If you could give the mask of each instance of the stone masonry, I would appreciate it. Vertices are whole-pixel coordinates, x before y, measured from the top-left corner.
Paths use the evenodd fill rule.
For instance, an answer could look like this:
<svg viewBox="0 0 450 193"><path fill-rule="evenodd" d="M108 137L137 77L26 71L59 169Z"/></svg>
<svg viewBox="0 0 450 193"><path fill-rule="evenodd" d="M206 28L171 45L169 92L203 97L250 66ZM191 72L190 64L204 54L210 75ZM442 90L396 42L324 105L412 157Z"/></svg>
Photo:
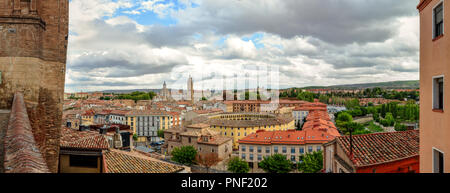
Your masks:
<svg viewBox="0 0 450 193"><path fill-rule="evenodd" d="M3 163L4 161L4 150L3 143L4 145L4 140L3 140L6 134L10 112L9 110L1 110L0 108L0 173L4 173Z"/></svg>
<svg viewBox="0 0 450 193"><path fill-rule="evenodd" d="M56 173L58 166L59 144L62 114L62 104L64 89L67 45L68 39L68 0L0 0L0 71L2 75L0 83L0 109L11 109L15 92L22 92L37 147L44 157L50 171Z"/></svg>

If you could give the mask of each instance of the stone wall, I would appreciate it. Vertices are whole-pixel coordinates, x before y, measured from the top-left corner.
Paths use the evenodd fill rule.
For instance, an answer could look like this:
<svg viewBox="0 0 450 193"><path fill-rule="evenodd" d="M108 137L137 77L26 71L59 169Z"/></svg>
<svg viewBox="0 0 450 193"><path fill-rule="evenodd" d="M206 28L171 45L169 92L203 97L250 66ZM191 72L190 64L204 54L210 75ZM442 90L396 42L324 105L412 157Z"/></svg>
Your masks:
<svg viewBox="0 0 450 193"><path fill-rule="evenodd" d="M68 29L68 0L32 0L28 1L12 0L0 0L0 70L2 74L0 88L0 109L9 109L12 105L14 93L19 92L23 93L32 130L38 147L46 161L51 172L58 172L59 143L62 114L62 105L64 90Z"/></svg>

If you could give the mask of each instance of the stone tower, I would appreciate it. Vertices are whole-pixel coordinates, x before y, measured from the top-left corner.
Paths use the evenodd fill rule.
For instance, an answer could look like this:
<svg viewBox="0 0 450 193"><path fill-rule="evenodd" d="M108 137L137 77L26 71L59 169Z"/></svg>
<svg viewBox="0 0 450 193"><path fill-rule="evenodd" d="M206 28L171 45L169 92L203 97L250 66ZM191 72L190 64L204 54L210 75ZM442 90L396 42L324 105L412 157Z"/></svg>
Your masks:
<svg viewBox="0 0 450 193"><path fill-rule="evenodd" d="M62 113L62 102L63 98L66 66L66 56L68 37L68 0L0 0L0 70L1 74L0 89L0 109L7 109L11 107L15 91L23 93L35 140L51 172L57 172L59 152L59 144Z"/></svg>
<svg viewBox="0 0 450 193"><path fill-rule="evenodd" d="M188 94L188 98L190 98L192 104L193 102L194 104L194 95L193 80L192 78L189 74L188 84L187 82Z"/></svg>

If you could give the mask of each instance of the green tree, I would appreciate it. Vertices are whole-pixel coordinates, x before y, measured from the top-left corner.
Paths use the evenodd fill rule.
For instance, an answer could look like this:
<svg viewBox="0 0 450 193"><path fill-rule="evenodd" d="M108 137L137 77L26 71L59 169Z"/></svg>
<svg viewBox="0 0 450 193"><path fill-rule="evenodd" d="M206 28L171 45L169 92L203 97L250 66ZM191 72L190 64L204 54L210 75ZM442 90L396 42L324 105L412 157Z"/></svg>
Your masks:
<svg viewBox="0 0 450 193"><path fill-rule="evenodd" d="M149 95L149 99L152 100L153 100L153 99L157 94L155 92L151 91L147 94Z"/></svg>
<svg viewBox="0 0 450 193"><path fill-rule="evenodd" d="M164 131L162 130L158 130L157 132L157 136L161 138L164 138Z"/></svg>
<svg viewBox="0 0 450 193"><path fill-rule="evenodd" d="M298 165L299 172L300 171L304 173L318 173L323 167L323 156L322 151L318 151L311 153L312 154L308 153L300 156L300 162Z"/></svg>
<svg viewBox="0 0 450 193"><path fill-rule="evenodd" d="M248 173L250 170L250 168L247 162L243 160L238 157L234 157L230 159L227 165L228 165L228 171L235 173Z"/></svg>
<svg viewBox="0 0 450 193"><path fill-rule="evenodd" d="M171 154L172 154L172 160L176 162L181 164L190 165L194 163L197 154L197 150L192 146L181 146L183 147L178 147L174 148Z"/></svg>
<svg viewBox="0 0 450 193"><path fill-rule="evenodd" d="M133 134L133 140L136 141L138 140L138 136L135 132L135 134Z"/></svg>
<svg viewBox="0 0 450 193"><path fill-rule="evenodd" d="M327 104L329 103L329 97L325 95L320 95L319 100L321 102Z"/></svg>
<svg viewBox="0 0 450 193"><path fill-rule="evenodd" d="M300 100L302 100L310 102L314 102L314 94L309 92L302 92L298 94L297 98Z"/></svg>
<svg viewBox="0 0 450 193"><path fill-rule="evenodd" d="M382 104L381 109L381 113L380 111L381 117L385 118L386 114L386 105L384 104Z"/></svg>
<svg viewBox="0 0 450 193"><path fill-rule="evenodd" d="M399 123L395 123L394 129L397 131L406 131L406 126L403 124Z"/></svg>
<svg viewBox="0 0 450 193"><path fill-rule="evenodd" d="M387 125L390 126L394 126L395 122L395 120L392 114L393 113L387 113L386 116L385 120L387 121Z"/></svg>
<svg viewBox="0 0 450 193"><path fill-rule="evenodd" d="M287 173L291 171L292 169L292 165L293 165L291 161L287 160L285 155L279 154L274 154L274 155L266 157L259 163L259 167L265 171L265 172L272 173Z"/></svg>
<svg viewBox="0 0 450 193"><path fill-rule="evenodd" d="M352 122L353 120L352 116L348 113L346 112L343 112L339 113L339 114L336 120L338 121L347 122Z"/></svg>

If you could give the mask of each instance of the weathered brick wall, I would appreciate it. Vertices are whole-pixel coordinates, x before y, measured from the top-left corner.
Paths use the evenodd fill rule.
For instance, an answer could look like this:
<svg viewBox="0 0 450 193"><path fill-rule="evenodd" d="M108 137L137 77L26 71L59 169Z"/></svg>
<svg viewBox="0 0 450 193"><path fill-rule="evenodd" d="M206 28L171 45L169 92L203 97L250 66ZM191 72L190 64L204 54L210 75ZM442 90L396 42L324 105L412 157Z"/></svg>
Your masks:
<svg viewBox="0 0 450 193"><path fill-rule="evenodd" d="M4 169L5 173L46 173L50 172L40 150L39 150L34 137L22 93L16 93L14 99L10 115L9 122L4 141Z"/></svg>
<svg viewBox="0 0 450 193"><path fill-rule="evenodd" d="M23 93L35 140L46 161L51 172L57 172L59 149L60 128L62 116L62 105L64 90L68 27L68 0L32 0L28 2L13 0L0 0L0 70L2 74L2 82L0 86L0 108L11 108L15 91Z"/></svg>

